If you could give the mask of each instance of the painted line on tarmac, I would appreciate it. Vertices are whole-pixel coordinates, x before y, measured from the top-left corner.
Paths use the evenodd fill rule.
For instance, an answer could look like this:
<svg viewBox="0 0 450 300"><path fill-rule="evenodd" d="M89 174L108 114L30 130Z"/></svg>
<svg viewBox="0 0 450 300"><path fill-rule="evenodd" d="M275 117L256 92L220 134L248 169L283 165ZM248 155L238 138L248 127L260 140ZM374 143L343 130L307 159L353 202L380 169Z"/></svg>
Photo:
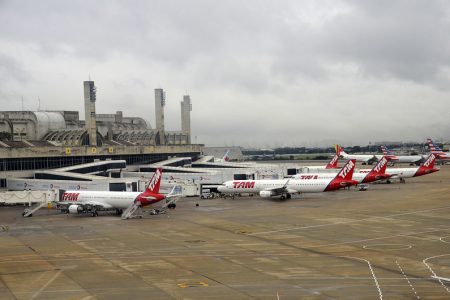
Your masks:
<svg viewBox="0 0 450 300"><path fill-rule="evenodd" d="M398 261L395 261L395 262L400 270L402 274L407 281L409 285L414 293L417 299L421 299L420 298L417 293L411 282L399 264Z"/></svg>
<svg viewBox="0 0 450 300"><path fill-rule="evenodd" d="M430 271L432 274L432 278L433 278L439 281L439 282L445 290L449 293L450 293L450 292L449 288L445 285L440 277L436 275L436 274L429 264L426 262L430 259L446 256L450 255L450 254L442 254L444 255L439 255L426 258L422 261Z"/></svg>
<svg viewBox="0 0 450 300"><path fill-rule="evenodd" d="M39 296L44 289L48 286L60 275L63 270L59 270L55 275L34 294L32 296L30 299L32 300Z"/></svg>
<svg viewBox="0 0 450 300"><path fill-rule="evenodd" d="M445 239L450 238L450 236L446 236L444 237L440 237L439 240L444 243L450 243L450 241L446 241Z"/></svg>
<svg viewBox="0 0 450 300"><path fill-rule="evenodd" d="M245 234L249 236L275 233L289 231L304 229L317 228L330 226L337 225L341 225L355 223L363 221L366 221L378 219L384 219L401 216L415 214L432 211L446 209L450 208L450 206L446 206L442 207L430 209L403 213L394 214L385 216L375 216L362 219L347 221L337 222L322 224L306 226L298 227L292 227L283 229L251 233Z"/></svg>
<svg viewBox="0 0 450 300"><path fill-rule="evenodd" d="M388 251L407 250L412 249L412 245L400 244L389 244L385 243L387 244L379 244L365 245L364 244L363 249L369 250L382 251ZM390 246L394 246L394 248L389 248ZM383 249L383 247L387 247L387 249Z"/></svg>
<svg viewBox="0 0 450 300"><path fill-rule="evenodd" d="M425 231L419 232L409 232L411 233L393 235L374 238L357 240L342 242L328 244L322 245L315 245L307 247L308 246L304 246L304 248L316 248L334 246L363 242L393 238L400 237L405 237L412 236L420 234L436 232L450 229L450 227L445 227L447 228L443 228Z"/></svg>
<svg viewBox="0 0 450 300"><path fill-rule="evenodd" d="M379 295L379 299L382 300L383 298L382 292L378 282L377 277L376 277L372 267L370 261L362 258L357 257L343 256L338 256L340 257L354 259L363 261L367 263L368 265L377 289Z"/></svg>

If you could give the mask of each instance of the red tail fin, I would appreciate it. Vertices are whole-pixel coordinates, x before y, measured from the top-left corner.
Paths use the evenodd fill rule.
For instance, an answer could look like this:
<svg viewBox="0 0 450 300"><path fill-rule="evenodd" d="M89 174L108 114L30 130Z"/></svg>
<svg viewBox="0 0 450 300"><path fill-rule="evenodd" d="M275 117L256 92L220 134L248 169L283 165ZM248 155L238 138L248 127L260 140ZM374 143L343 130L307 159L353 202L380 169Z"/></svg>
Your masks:
<svg viewBox="0 0 450 300"><path fill-rule="evenodd" d="M162 175L162 168L157 168L154 174L150 180L145 192L148 193L158 194L159 192Z"/></svg>
<svg viewBox="0 0 450 300"><path fill-rule="evenodd" d="M361 183L366 183L373 182L377 180L381 180L390 178L392 176L389 174L385 174L386 170L389 159L389 157L385 156L383 156L372 169L364 178Z"/></svg>
<svg viewBox="0 0 450 300"><path fill-rule="evenodd" d="M338 144L335 145L336 154L339 155L341 154L342 150L341 146Z"/></svg>
<svg viewBox="0 0 450 300"><path fill-rule="evenodd" d="M427 159L422 165L420 168L431 169L433 169L434 168L436 156L434 154L430 154Z"/></svg>
<svg viewBox="0 0 450 300"><path fill-rule="evenodd" d="M337 168L338 163L339 159L339 155L337 154L336 153L333 157L328 163L325 168L326 169L330 169Z"/></svg>
<svg viewBox="0 0 450 300"><path fill-rule="evenodd" d="M420 176L432 173L439 171L439 169L438 168L434 168L436 157L436 155L432 153L432 154L429 155L427 159L418 169L414 175L416 178L416 176Z"/></svg>
<svg viewBox="0 0 450 300"><path fill-rule="evenodd" d="M355 167L355 164L356 160L352 159L353 160L349 160L343 167L338 174L335 179L344 180L352 180L353 175Z"/></svg>
<svg viewBox="0 0 450 300"><path fill-rule="evenodd" d="M327 187L326 186L325 191L331 191L357 184L359 182L357 181L352 179L355 167L355 162L357 161L353 159L348 161L339 172L333 180L331 180Z"/></svg>
<svg viewBox="0 0 450 300"><path fill-rule="evenodd" d="M388 160L385 156L383 156L374 167L371 171L372 174L372 172L376 174L384 174L386 170L387 166Z"/></svg>

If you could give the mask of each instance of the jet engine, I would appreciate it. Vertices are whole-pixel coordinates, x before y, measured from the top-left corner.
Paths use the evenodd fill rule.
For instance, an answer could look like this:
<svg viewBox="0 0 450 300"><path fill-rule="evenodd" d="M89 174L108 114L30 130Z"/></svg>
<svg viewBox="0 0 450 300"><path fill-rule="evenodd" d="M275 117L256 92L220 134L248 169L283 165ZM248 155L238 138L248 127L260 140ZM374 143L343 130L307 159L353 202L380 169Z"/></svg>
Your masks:
<svg viewBox="0 0 450 300"><path fill-rule="evenodd" d="M83 211L83 207L81 205L77 205L73 204L68 207L68 209L69 213L74 214L81 213Z"/></svg>
<svg viewBox="0 0 450 300"><path fill-rule="evenodd" d="M264 198L268 198L273 196L273 193L270 191L260 191L259 196L260 194L260 197Z"/></svg>

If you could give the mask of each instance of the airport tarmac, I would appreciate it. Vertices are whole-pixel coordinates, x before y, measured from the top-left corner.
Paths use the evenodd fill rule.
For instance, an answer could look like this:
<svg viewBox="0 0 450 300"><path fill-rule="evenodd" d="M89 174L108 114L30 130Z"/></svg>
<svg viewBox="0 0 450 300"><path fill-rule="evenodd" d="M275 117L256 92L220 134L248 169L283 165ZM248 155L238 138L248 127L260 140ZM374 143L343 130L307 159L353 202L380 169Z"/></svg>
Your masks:
<svg viewBox="0 0 450 300"><path fill-rule="evenodd" d="M304 194L285 201L262 199L255 197L204 200L190 198L179 200L177 210L171 210L166 214L125 221L114 215L102 215L95 218L84 216L63 215L44 209L31 218L21 218L21 207L0 207L0 299L278 299L305 299L450 299L450 267L450 166L444 166L441 171L431 175L407 180L406 184L377 184L362 192L355 189L318 194Z"/></svg>

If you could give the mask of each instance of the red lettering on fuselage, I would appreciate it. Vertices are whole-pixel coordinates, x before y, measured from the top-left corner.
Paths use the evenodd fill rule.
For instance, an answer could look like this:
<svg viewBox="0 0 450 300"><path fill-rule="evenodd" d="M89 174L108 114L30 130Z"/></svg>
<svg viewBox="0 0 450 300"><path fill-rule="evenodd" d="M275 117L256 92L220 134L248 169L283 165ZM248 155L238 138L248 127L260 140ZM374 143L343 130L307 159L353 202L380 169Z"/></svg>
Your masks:
<svg viewBox="0 0 450 300"><path fill-rule="evenodd" d="M300 179L304 180L313 179L318 179L318 175L302 175L301 174Z"/></svg>
<svg viewBox="0 0 450 300"><path fill-rule="evenodd" d="M234 181L233 184L233 188L237 189L241 188L248 189L254 188L255 184L255 182L253 181L246 181L248 182L242 181Z"/></svg>
<svg viewBox="0 0 450 300"><path fill-rule="evenodd" d="M62 200L67 201L77 201L78 199L78 195L79 197L80 193L64 193L62 199Z"/></svg>

